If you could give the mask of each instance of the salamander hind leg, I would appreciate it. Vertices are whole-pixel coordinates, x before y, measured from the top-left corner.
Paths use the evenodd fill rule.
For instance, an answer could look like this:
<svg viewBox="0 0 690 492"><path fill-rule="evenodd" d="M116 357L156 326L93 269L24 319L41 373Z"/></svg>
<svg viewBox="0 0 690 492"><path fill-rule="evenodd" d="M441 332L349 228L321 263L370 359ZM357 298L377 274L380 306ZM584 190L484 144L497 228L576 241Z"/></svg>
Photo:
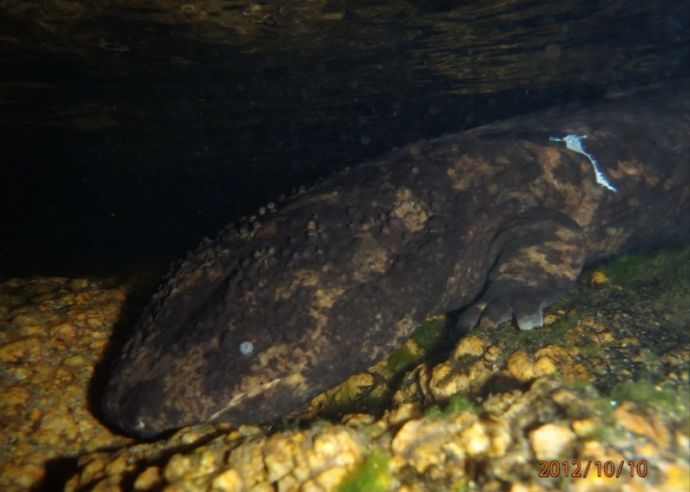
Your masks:
<svg viewBox="0 0 690 492"><path fill-rule="evenodd" d="M514 318L521 329L527 330L544 325L542 310L565 294L574 284L581 270L586 254L585 237L578 224L562 213L547 209L531 209L504 227L494 239L491 246L498 255L489 275L486 286L477 300L461 312L458 322L458 328L466 329L478 324L492 326Z"/></svg>

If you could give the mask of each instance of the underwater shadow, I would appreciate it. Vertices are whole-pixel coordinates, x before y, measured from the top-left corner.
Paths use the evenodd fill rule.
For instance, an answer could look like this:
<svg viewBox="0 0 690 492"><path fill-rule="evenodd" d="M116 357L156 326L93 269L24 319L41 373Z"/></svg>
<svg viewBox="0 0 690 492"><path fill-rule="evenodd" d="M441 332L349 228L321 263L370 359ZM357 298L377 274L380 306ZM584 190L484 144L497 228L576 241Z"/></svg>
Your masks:
<svg viewBox="0 0 690 492"><path fill-rule="evenodd" d="M110 425L104 417L101 407L101 398L113 365L125 344L131 337L135 331L136 323L159 283L160 272L148 273L138 278L138 283L129 282L125 280L118 285L131 283L132 285L121 308L118 318L114 323L111 335L105 347L101 358L94 367L94 372L87 389L87 409L94 417L112 433L122 435L121 431L115 427Z"/></svg>

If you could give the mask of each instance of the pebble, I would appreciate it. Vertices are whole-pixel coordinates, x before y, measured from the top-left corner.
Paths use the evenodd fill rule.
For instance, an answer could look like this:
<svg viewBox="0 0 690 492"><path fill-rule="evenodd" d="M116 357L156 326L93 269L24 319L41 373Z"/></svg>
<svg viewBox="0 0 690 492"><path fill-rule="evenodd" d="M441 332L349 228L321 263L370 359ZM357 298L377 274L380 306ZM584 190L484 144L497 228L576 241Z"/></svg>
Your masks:
<svg viewBox="0 0 690 492"><path fill-rule="evenodd" d="M570 428L563 425L553 424L545 424L530 432L530 441L536 457L540 460L546 460L557 459L567 456L570 451L576 436Z"/></svg>

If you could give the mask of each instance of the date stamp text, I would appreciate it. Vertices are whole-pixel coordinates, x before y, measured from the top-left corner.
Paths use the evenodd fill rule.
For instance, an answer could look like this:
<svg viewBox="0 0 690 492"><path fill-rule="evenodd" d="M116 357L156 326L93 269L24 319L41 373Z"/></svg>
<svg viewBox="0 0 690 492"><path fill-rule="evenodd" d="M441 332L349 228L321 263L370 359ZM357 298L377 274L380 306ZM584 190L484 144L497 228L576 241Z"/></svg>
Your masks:
<svg viewBox="0 0 690 492"><path fill-rule="evenodd" d="M637 477L645 478L650 470L646 460L618 460L620 461L608 460L603 461L597 460L583 460L573 459L571 460L541 460L538 462L539 466L539 477L548 478L586 478L591 475L598 477L614 478L628 477L632 478Z"/></svg>

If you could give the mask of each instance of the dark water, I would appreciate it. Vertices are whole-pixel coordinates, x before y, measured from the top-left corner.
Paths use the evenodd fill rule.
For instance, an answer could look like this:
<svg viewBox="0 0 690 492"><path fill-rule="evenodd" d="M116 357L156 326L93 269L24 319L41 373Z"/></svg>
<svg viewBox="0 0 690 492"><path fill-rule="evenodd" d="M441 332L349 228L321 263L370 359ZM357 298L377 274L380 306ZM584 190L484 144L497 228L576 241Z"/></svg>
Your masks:
<svg viewBox="0 0 690 492"><path fill-rule="evenodd" d="M481 2L481 6L436 2L314 2L300 9L295 3L210 2L194 8L179 2L120 3L101 8L57 1L40 3L6 2L0 16L0 187L2 211L0 234L0 276L35 274L79 275L159 268L222 226L301 185L308 185L340 168L380 154L395 146L574 100L589 101L623 94L637 86L690 73L690 2Z"/></svg>

